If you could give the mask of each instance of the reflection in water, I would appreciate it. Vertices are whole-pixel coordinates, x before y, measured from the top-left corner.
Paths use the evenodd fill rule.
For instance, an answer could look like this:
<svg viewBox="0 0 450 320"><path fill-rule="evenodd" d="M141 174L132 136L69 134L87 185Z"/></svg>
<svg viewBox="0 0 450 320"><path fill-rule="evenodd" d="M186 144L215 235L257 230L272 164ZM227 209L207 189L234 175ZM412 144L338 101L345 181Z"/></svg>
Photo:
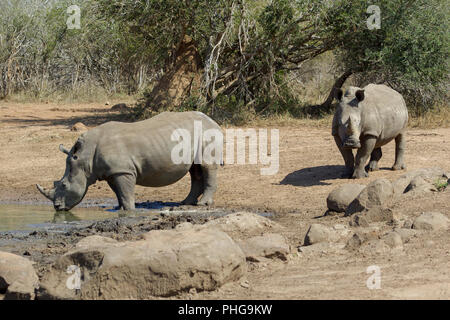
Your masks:
<svg viewBox="0 0 450 320"><path fill-rule="evenodd" d="M69 211L63 211L61 212L55 212L52 222L55 223L61 223L75 221L80 221L81 219Z"/></svg>
<svg viewBox="0 0 450 320"><path fill-rule="evenodd" d="M41 224L54 223L58 223L58 224L75 221L86 220L98 220L116 217L118 215L104 210L105 209L91 208L78 208L68 212L57 212L50 206L40 205L36 206L32 205L0 205L0 231L19 230L32 230L37 229L43 225Z"/></svg>
<svg viewBox="0 0 450 320"><path fill-rule="evenodd" d="M118 210L109 210L105 207L85 208L75 208L70 211L56 212L51 206L41 205L0 205L0 231L34 230L48 227L48 224L62 224L85 220L102 220L112 218L131 216L139 216L158 215L160 211L154 209L162 209L165 207L179 206L179 203L148 202L142 203L136 205L137 210L133 212Z"/></svg>

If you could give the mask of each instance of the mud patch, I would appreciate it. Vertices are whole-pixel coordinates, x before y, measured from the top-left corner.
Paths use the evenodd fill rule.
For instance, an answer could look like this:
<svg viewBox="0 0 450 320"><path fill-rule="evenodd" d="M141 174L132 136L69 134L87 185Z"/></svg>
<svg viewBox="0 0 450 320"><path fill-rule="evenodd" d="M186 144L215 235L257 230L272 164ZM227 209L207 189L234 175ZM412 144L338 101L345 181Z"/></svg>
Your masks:
<svg viewBox="0 0 450 320"><path fill-rule="evenodd" d="M133 216L129 215L96 221L92 220L78 221L63 223L51 223L35 230L13 231L0 232L0 251L10 252L21 256L25 256L35 262L35 268L39 277L62 255L75 247L76 243L85 237L95 235L109 237L119 241L141 240L143 234L153 230L164 230L173 229L179 224L186 222L194 224L203 224L210 220L232 213L233 210L192 207L185 207L178 209L174 208L150 215L142 216L138 210ZM265 212L265 216L270 215Z"/></svg>

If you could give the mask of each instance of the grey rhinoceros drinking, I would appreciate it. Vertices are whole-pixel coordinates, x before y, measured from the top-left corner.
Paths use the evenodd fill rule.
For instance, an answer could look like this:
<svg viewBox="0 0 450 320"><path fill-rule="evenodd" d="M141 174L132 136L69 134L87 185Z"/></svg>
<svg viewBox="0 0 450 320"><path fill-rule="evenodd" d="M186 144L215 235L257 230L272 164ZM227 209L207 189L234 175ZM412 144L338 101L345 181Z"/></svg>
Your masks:
<svg viewBox="0 0 450 320"><path fill-rule="evenodd" d="M183 204L197 204L198 197L202 195L198 204L207 205L212 204L217 185L216 175L219 164L223 164L221 149L214 161L195 161L206 148L212 149L213 138L205 138L207 130L223 134L218 124L201 112L165 112L149 119L133 123L109 122L92 129L80 136L69 152L60 144L60 150L67 154L66 169L63 178L59 181L55 181L53 189L47 190L37 185L38 190L54 203L56 211L69 210L82 201L90 185L99 180L105 180L116 194L120 208L127 210L135 208L135 197L134 193L135 185L154 187L166 186L174 183L184 177L189 171L191 178L191 190ZM182 139L173 139L181 132L187 133L191 140L183 141L188 145L187 161L174 161L173 154ZM199 127L205 135L196 136L195 131ZM221 144L221 140L216 143Z"/></svg>
<svg viewBox="0 0 450 320"><path fill-rule="evenodd" d="M395 155L395 162L392 169L396 170L405 169L404 159L405 143L405 132L408 120L408 111L403 97L396 91L384 85L370 84L364 88L351 87L343 94L342 89L335 92L339 103L332 122L332 134L345 162L348 177L360 178L369 176L364 168L370 155L368 170L373 171L378 170L378 162L382 155L381 147L394 139L396 144ZM357 149L356 157L353 156L352 149Z"/></svg>

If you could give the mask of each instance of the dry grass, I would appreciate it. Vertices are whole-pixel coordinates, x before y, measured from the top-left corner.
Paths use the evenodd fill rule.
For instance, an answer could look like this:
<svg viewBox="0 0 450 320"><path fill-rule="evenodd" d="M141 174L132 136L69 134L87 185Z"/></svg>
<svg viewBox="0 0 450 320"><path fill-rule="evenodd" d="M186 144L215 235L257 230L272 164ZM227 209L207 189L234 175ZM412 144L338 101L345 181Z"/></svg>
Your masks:
<svg viewBox="0 0 450 320"><path fill-rule="evenodd" d="M418 116L411 116L409 120L409 128L422 128L426 129L437 128L446 128L450 127L450 106L440 106L442 107L437 107L422 114Z"/></svg>

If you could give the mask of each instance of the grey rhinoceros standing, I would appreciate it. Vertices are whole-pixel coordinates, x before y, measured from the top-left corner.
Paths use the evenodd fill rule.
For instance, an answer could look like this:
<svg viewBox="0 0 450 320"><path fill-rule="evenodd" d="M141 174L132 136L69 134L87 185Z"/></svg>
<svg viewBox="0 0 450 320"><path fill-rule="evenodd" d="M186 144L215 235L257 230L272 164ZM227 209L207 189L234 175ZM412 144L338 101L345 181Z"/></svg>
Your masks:
<svg viewBox="0 0 450 320"><path fill-rule="evenodd" d="M212 203L217 184L216 175L219 165L223 163L221 150L214 156L212 151L209 161L198 162L194 160L203 159L198 157L207 147L211 152L211 144L214 140L211 136L205 140L203 133L210 132L223 134L218 124L201 112L165 112L149 119L133 123L109 122L92 129L80 136L69 152L60 144L60 150L67 154L66 169L63 178L59 181L55 181L53 189L47 190L37 185L38 190L54 203L56 211L69 210L81 202L87 191L89 186L100 180L105 180L116 194L120 208L127 210L135 208L135 197L134 193L135 185L154 187L166 186L174 183L184 177L189 171L191 178L191 191L182 204L196 204L198 197L203 195L198 204L208 205ZM174 154L184 154L177 148L184 139L188 150L184 150L187 161L180 161L174 158ZM201 128L200 136L193 131ZM216 143L221 144L220 138Z"/></svg>
<svg viewBox="0 0 450 320"><path fill-rule="evenodd" d="M396 91L384 85L370 84L364 88L351 87L343 94L342 89L335 92L339 103L332 122L332 134L345 162L346 173L349 177L360 178L369 176L364 168L370 155L368 170L373 171L378 170L378 162L382 155L381 147L394 139L396 144L395 161L392 170L405 169L404 159L405 143L405 132L408 120L408 111L403 97ZM352 149L358 149L354 159Z"/></svg>

